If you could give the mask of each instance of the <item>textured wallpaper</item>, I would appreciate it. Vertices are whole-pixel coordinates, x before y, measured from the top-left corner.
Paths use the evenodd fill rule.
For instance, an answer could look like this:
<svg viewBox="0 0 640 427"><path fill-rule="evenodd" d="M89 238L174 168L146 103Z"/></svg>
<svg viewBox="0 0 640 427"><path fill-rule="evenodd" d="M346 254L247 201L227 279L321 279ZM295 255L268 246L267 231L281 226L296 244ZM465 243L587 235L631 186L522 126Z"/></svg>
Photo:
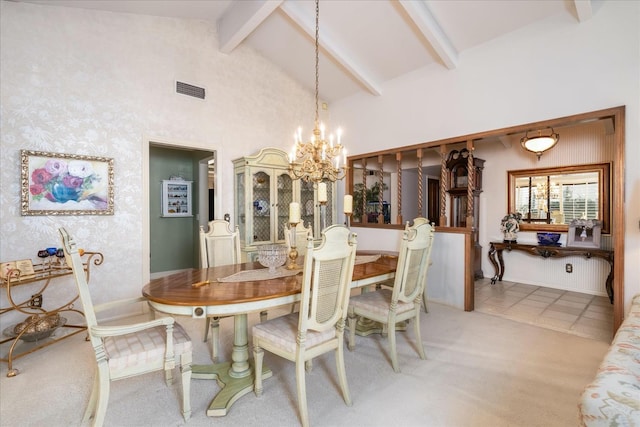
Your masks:
<svg viewBox="0 0 640 427"><path fill-rule="evenodd" d="M1 129L0 136L0 262L28 258L36 262L38 249L60 245L56 228L66 226L84 249L102 251L106 263L93 271L91 284L96 302L139 295L143 278L141 259L143 255L143 146L150 138L218 151L220 183L230 190L233 182L231 160L252 153L265 146L288 147L292 130L313 116L313 96L254 51L242 47L228 55L218 53L215 29L205 22L103 12L1 1L0 72ZM111 216L20 216L20 153L21 149L114 158L115 182L115 214ZM206 88L207 98L202 100L174 93L176 80ZM52 307L74 289L60 281L45 299L45 306ZM233 191L221 191L224 212L233 212ZM13 313L0 317L0 327L4 327L19 315ZM29 295L35 289L25 285L15 293ZM2 292L0 305L7 306L6 295Z"/></svg>

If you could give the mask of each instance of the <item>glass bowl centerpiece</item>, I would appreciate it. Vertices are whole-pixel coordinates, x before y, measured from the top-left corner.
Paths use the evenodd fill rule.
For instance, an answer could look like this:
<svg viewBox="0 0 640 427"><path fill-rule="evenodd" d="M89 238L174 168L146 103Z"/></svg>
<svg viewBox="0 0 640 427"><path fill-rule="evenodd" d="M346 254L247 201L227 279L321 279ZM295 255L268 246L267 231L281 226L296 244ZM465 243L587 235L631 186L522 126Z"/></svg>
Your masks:
<svg viewBox="0 0 640 427"><path fill-rule="evenodd" d="M288 250L286 246L282 245L262 245L258 250L258 259L259 263L265 267L268 267L270 275L276 273L276 268L283 265L287 258L288 254Z"/></svg>

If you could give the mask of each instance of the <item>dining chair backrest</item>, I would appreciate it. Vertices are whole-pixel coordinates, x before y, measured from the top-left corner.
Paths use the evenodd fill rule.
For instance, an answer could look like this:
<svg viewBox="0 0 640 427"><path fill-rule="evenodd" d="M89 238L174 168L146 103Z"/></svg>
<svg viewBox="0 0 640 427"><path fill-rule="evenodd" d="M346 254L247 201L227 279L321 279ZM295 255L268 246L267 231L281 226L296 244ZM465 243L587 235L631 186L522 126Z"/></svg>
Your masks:
<svg viewBox="0 0 640 427"><path fill-rule="evenodd" d="M394 283L393 290L392 301L413 302L420 304L419 300L423 293L426 281L427 272L430 264L431 252L433 246L434 228L428 221L421 218L416 218L412 226L407 225L403 233Z"/></svg>
<svg viewBox="0 0 640 427"><path fill-rule="evenodd" d="M80 301L83 307L85 319L89 331L97 325L97 318L95 312L93 303L89 289L86 275L80 253L74 238L68 232L65 228L60 228L59 232L61 236L63 248L67 264L71 267L76 284ZM92 346L97 350L103 347L102 339L91 334L89 336Z"/></svg>
<svg viewBox="0 0 640 427"><path fill-rule="evenodd" d="M304 263L299 318L299 335L305 336L307 330L324 331L336 327L337 322L343 322L346 317L357 244L355 234L343 225L333 225L322 231L322 241L318 247L314 248L313 239L308 236L306 254Z"/></svg>
<svg viewBox="0 0 640 427"><path fill-rule="evenodd" d="M208 223L209 230L205 232L204 227L200 226L200 246L201 268L214 267L240 263L241 258L239 229L237 225L232 231L229 223L225 220L213 220Z"/></svg>

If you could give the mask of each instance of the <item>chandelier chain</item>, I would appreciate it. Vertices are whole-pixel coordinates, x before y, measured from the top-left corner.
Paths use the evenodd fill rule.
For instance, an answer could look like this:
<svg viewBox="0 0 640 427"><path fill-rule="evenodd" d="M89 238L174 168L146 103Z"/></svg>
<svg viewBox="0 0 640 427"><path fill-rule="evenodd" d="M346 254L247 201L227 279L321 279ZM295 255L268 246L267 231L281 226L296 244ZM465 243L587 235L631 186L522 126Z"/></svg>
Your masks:
<svg viewBox="0 0 640 427"><path fill-rule="evenodd" d="M316 1L316 15L315 38L315 123L317 128L319 121L319 1Z"/></svg>
<svg viewBox="0 0 640 427"><path fill-rule="evenodd" d="M308 182L318 183L324 181L334 182L345 177L347 169L347 164L346 150L341 142L341 129L337 129L337 137L334 142L334 135L330 134L325 138L325 125L320 122L319 77L319 53L320 49L319 36L319 0L316 0L315 51L315 119L313 132L308 142L303 142L300 126L294 137L294 144L289 157L289 174L293 180L299 179Z"/></svg>

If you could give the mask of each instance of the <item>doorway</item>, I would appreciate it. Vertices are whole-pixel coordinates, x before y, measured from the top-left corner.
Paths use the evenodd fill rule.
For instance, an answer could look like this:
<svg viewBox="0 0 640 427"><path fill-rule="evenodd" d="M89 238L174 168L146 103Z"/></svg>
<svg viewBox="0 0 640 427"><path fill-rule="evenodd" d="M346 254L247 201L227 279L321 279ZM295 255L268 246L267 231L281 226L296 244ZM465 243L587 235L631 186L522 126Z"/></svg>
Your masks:
<svg viewBox="0 0 640 427"><path fill-rule="evenodd" d="M216 214L210 211L210 206L215 209L215 152L194 148L177 146L149 140L147 162L148 168L147 202L148 218L149 278L159 277L174 272L186 269L199 267L198 233L200 225L206 225L209 217ZM182 216L162 216L162 181L171 179L191 182L192 211L190 215ZM212 193L214 200L209 200Z"/></svg>

